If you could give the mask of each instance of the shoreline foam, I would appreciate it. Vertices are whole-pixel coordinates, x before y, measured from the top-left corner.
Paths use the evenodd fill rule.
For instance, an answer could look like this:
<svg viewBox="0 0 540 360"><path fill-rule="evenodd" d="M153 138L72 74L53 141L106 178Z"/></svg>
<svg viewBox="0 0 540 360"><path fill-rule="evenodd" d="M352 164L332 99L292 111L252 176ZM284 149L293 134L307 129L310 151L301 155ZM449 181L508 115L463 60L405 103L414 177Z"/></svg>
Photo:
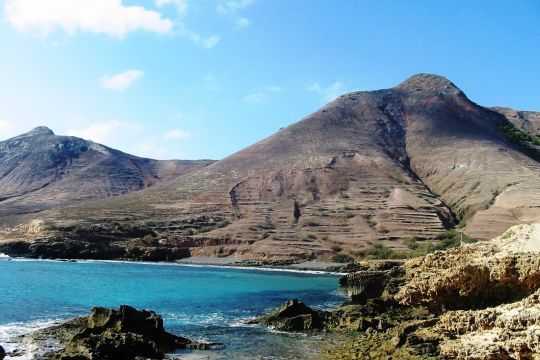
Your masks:
<svg viewBox="0 0 540 360"><path fill-rule="evenodd" d="M239 270L261 271L266 272L285 272L316 275L321 275L342 276L348 274L343 272L319 270L309 270L300 268L259 266L251 266L238 264L232 265L211 263L206 261L196 262L181 262L177 261L173 262L162 262L140 261L116 260L105 260L83 259L41 259L18 257L13 257L10 261L37 261L58 262L62 263L66 262L87 263L108 263L131 264L146 265L169 266L197 267L202 268L234 269ZM190 259L208 259L206 258L187 258Z"/></svg>

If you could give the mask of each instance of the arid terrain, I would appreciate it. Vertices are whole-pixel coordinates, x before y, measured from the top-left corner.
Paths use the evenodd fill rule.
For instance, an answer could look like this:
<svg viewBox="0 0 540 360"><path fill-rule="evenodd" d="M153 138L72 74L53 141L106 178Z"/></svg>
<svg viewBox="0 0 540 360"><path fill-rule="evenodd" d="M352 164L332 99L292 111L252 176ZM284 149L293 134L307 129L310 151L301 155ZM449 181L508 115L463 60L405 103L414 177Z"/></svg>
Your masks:
<svg viewBox="0 0 540 360"><path fill-rule="evenodd" d="M47 209L60 207L90 200L99 199L139 190L193 171L211 163L207 160L195 161L160 161L133 156L84 139L68 136L57 136L47 127L38 127L25 134L0 142L0 216L4 216L39 212Z"/></svg>
<svg viewBox="0 0 540 360"><path fill-rule="evenodd" d="M417 74L391 89L350 93L342 96L298 122L245 149L212 164L182 163L161 176L162 166L148 160L152 170L138 168L132 158L129 163L138 169L137 176L117 185L114 191L106 187L112 181L74 183L80 192L70 192L73 198L98 197L93 194L113 195L142 188L128 194L66 207L47 190L72 186L72 181L40 182L41 189L31 192L31 199L39 199L41 193L55 209L10 218L3 222L0 251L12 254L39 257L119 258L127 259L172 260L188 256L230 256L259 259L328 259L336 256L361 258L377 246L394 251L407 251L407 239L414 238L419 244L438 243L441 233L454 229L480 241L500 234L513 225L540 219L539 114L500 108L489 109L476 104L449 80L436 75ZM88 156L104 156L100 151L89 151L74 159L74 164ZM91 179L98 174L87 168L79 179ZM146 188L147 183L157 183L156 179L171 179Z"/></svg>

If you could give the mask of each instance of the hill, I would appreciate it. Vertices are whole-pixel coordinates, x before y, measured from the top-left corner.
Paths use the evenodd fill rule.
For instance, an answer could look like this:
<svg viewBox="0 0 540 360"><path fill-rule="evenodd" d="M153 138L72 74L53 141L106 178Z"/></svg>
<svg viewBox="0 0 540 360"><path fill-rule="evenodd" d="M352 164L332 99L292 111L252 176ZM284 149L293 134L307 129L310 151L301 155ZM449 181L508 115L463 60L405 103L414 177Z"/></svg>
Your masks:
<svg viewBox="0 0 540 360"><path fill-rule="evenodd" d="M533 139L511 137L516 130L525 133L529 128L517 129L507 114L477 105L450 81L437 75L417 74L393 88L374 91L355 92L344 95L300 121L247 148L224 159L163 184L137 192L96 202L79 207L45 213L17 227L4 230L3 241L8 243L23 238L19 252L37 256L57 256L68 253L84 257L171 259L190 255L237 256L251 258L293 259L330 258L336 255L361 257L384 246L402 252L407 250L407 238L415 237L420 242L435 243L442 232L457 226L468 235L480 239L490 239L515 224L540 219L539 163ZM14 252L14 247L3 246L4 250Z"/></svg>
<svg viewBox="0 0 540 360"><path fill-rule="evenodd" d="M145 188L187 173L211 163L211 161L183 161L177 160L161 161L136 157L102 145L75 137L65 136L57 136L47 127L38 127L29 132L4 141L0 142L0 216L32 213L91 200L114 196Z"/></svg>

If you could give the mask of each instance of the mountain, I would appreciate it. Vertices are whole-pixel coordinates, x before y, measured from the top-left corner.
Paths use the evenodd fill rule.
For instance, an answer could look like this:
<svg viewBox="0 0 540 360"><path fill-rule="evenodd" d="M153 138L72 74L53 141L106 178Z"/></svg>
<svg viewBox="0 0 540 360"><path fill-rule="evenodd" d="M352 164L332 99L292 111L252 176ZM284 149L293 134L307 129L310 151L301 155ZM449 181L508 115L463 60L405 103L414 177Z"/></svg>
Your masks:
<svg viewBox="0 0 540 360"><path fill-rule="evenodd" d="M349 93L338 98L313 114L259 142L224 159L163 184L129 194L39 215L3 232L3 243L13 243L18 239L17 245L0 247L3 251L41 256L66 256L159 259L171 259L191 255L238 256L247 258L292 259L328 258L336 254L360 257L377 244L398 250L406 249L406 238L415 237L420 241L435 242L438 235L457 226L467 234L478 239L489 239L518 223L540 219L540 162L529 127L516 128L508 114L477 105L449 80L437 75L419 74L390 89ZM533 113L525 115L531 122L538 117Z"/></svg>
<svg viewBox="0 0 540 360"><path fill-rule="evenodd" d="M142 189L190 172L209 164L212 161L160 161L132 156L93 142L74 137L64 136L57 136L47 127L38 127L29 132L4 141L0 142L0 216L37 212L66 205L123 194Z"/></svg>

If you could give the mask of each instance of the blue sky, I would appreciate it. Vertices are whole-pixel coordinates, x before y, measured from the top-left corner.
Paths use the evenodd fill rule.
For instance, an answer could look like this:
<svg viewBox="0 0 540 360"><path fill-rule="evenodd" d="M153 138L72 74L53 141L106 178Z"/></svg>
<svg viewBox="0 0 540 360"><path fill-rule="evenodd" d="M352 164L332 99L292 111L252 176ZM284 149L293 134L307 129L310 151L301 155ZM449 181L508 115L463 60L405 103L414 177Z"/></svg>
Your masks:
<svg viewBox="0 0 540 360"><path fill-rule="evenodd" d="M311 113L341 93L390 87L419 72L430 72L446 76L464 90L473 101L487 106L502 105L525 110L540 110L540 1L468 1L252 0L2 0L0 10L0 139L5 139L39 125L46 125L59 134L69 134L88 138L136 155L158 158L222 158L263 138Z"/></svg>

